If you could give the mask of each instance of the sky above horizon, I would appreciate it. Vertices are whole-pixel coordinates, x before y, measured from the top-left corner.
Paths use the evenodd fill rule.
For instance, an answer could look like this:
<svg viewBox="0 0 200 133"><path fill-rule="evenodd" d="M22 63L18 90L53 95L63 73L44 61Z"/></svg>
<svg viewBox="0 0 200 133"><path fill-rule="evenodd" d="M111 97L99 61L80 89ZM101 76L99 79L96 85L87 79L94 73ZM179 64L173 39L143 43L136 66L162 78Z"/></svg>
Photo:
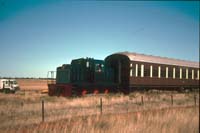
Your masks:
<svg viewBox="0 0 200 133"><path fill-rule="evenodd" d="M46 77L48 70L55 70L59 66L63 64L70 63L72 59L84 57L92 57L96 59L105 59L105 57L116 52L126 51L173 58L194 61L199 61L199 3L198 1L186 2L187 1L177 2L170 1L166 2L160 1L155 2L121 1L76 1L52 0L0 0L0 77Z"/></svg>

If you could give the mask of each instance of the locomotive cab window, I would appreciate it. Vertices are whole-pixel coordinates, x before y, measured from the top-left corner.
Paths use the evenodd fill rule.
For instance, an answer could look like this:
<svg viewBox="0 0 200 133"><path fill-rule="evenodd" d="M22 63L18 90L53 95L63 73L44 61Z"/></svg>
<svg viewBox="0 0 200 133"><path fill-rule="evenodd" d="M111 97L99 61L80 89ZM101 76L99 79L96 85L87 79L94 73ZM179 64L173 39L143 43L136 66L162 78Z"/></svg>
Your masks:
<svg viewBox="0 0 200 133"><path fill-rule="evenodd" d="M95 72L103 72L103 69L104 65L102 64L96 64L95 67Z"/></svg>

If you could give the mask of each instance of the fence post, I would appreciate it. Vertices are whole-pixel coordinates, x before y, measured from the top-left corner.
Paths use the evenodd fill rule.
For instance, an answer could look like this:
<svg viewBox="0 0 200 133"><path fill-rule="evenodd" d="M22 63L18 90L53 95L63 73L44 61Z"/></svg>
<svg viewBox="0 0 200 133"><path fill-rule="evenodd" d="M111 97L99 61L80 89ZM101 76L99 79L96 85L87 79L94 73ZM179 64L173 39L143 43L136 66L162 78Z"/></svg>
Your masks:
<svg viewBox="0 0 200 133"><path fill-rule="evenodd" d="M143 105L144 104L143 100L143 96L141 96L141 104Z"/></svg>
<svg viewBox="0 0 200 133"><path fill-rule="evenodd" d="M148 102L150 102L150 96L148 96Z"/></svg>
<svg viewBox="0 0 200 133"><path fill-rule="evenodd" d="M173 95L171 93L171 103L173 106Z"/></svg>
<svg viewBox="0 0 200 133"><path fill-rule="evenodd" d="M129 110L129 101L127 101L127 114Z"/></svg>
<svg viewBox="0 0 200 133"><path fill-rule="evenodd" d="M24 104L22 101L21 104L22 108Z"/></svg>
<svg viewBox="0 0 200 133"><path fill-rule="evenodd" d="M195 107L196 105L196 95L194 93L194 97Z"/></svg>
<svg viewBox="0 0 200 133"><path fill-rule="evenodd" d="M102 115L102 98L100 98L100 112Z"/></svg>
<svg viewBox="0 0 200 133"><path fill-rule="evenodd" d="M42 122L44 122L44 100L42 100Z"/></svg>

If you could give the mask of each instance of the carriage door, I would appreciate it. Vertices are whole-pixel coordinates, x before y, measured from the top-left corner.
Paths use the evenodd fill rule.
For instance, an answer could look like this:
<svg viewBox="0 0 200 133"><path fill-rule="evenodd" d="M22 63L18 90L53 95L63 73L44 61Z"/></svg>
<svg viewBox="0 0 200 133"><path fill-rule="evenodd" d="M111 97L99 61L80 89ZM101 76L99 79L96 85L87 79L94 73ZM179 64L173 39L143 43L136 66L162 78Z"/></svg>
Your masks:
<svg viewBox="0 0 200 133"><path fill-rule="evenodd" d="M118 75L117 73L118 84L119 84L125 87L129 84L129 62L128 61L123 59L122 61L122 59L118 59L117 63L118 65L117 64L118 68L117 66L118 69L118 73L117 71Z"/></svg>

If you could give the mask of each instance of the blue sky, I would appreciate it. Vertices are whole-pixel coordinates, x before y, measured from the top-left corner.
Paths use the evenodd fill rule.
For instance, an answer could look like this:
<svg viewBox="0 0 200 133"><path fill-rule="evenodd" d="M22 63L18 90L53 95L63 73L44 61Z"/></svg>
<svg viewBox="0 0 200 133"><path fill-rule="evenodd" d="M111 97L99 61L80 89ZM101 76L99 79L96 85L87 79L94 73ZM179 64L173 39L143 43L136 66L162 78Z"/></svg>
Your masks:
<svg viewBox="0 0 200 133"><path fill-rule="evenodd" d="M83 57L91 57L99 59L103 59L107 56L116 52L127 51L175 58L194 61L199 61L199 2L146 2L128 1L124 2L118 1L76 1L42 0L0 0L0 76L23 77L46 77L48 70L56 70L57 66L67 63L70 63L72 59Z"/></svg>

